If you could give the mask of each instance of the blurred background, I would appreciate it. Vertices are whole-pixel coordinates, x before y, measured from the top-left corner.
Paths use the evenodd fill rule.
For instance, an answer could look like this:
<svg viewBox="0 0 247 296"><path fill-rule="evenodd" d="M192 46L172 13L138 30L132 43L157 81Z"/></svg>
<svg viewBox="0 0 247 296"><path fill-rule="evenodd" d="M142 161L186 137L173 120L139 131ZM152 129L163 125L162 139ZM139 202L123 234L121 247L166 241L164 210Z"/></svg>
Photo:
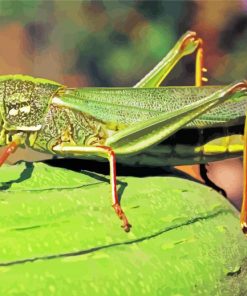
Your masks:
<svg viewBox="0 0 247 296"><path fill-rule="evenodd" d="M0 0L0 74L19 73L48 78L72 86L130 86L135 83L145 74L164 56L183 33L188 30L195 30L205 41L205 63L209 71L208 76L210 84L224 84L246 76L247 68L246 50L247 36L247 0L223 1L104 1L94 1L26 0L10 1ZM167 79L165 84L174 85L188 85L194 83L194 57L188 57L178 65L174 71Z"/></svg>
<svg viewBox="0 0 247 296"><path fill-rule="evenodd" d="M242 78L247 78L247 60L246 56L247 42L247 0L223 1L119 1L82 1L38 0L28 1L22 0L14 1L0 0L0 74L24 74L46 78L74 87L81 86L132 86L139 80L162 58L185 31L190 30L196 31L204 40L205 56L205 65L208 70L207 77L210 84L226 84ZM215 171L211 170L211 178L215 178L215 174L222 176L223 171L228 172L229 182L222 182L230 187L225 189L232 197L235 204L240 203L242 180L242 167L241 160L230 161L228 166ZM165 81L164 85L192 85L194 81L194 57L190 56L183 59ZM186 171L199 178L198 167L188 167ZM33 157L29 152L22 152L20 157L28 159ZM18 154L9 160L14 161L19 158ZM235 173L234 166L238 168ZM226 169L230 166L231 170ZM235 185L236 189L232 190Z"/></svg>

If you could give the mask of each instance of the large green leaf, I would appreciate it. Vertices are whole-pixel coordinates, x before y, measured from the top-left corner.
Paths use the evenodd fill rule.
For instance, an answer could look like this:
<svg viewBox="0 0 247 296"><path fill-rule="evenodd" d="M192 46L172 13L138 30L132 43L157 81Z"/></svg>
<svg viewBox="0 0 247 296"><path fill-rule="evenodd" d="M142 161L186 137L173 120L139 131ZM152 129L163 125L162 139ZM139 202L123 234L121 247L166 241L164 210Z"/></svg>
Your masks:
<svg viewBox="0 0 247 296"><path fill-rule="evenodd" d="M209 188L194 182L174 177L120 178L118 188L121 195L122 205L133 227L130 233L126 233L120 228L121 223L111 207L110 188L107 178L87 172L78 173L64 169L51 167L41 163L30 164L22 163L15 166L4 166L0 171L0 179L3 183L0 195L0 295L152 295L246 295L247 285L245 261L247 254L247 241L240 230L238 212L216 192Z"/></svg>

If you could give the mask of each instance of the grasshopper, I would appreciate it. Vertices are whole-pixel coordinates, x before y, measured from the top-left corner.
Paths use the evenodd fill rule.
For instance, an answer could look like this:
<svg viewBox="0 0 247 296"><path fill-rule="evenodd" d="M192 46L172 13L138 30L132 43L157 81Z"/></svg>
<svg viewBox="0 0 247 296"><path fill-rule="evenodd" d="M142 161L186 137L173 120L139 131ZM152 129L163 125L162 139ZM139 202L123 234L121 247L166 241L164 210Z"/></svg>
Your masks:
<svg viewBox="0 0 247 296"><path fill-rule="evenodd" d="M19 75L0 76L0 145L6 145L3 153L0 157L0 166L4 163L8 156L15 151L18 146L27 145L36 150L62 156L79 158L88 157L102 157L109 160L112 205L117 215L123 222L122 226L127 233L131 226L120 204L117 192L116 181L116 155L120 161L133 161L139 155L145 155L144 159L157 155L160 151L164 159L159 161L168 165L175 165L189 163L204 163L208 161L244 154L244 165L246 169L247 129L243 132L247 100L247 81L239 81L227 86L201 86L204 80L203 74L206 70L203 66L203 48L202 39L197 37L195 32L188 31L179 40L172 49L151 71L132 88L70 88L49 80ZM159 87L162 82L178 61L184 56L196 52L195 86L187 87ZM245 178L243 203L241 213L241 224L243 231L247 234L247 202L246 197L247 187ZM193 144L191 140L195 130L197 135ZM215 135L214 130L221 131Z"/></svg>

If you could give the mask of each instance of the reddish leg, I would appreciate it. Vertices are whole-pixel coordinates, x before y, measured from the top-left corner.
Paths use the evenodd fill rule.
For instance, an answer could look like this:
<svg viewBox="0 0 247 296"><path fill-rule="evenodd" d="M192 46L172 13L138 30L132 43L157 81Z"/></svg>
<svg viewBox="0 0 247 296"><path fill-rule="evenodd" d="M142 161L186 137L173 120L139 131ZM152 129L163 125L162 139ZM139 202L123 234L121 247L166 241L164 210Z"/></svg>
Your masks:
<svg viewBox="0 0 247 296"><path fill-rule="evenodd" d="M115 211L119 218L123 221L123 225L122 226L126 232L129 232L131 227L125 214L122 209L118 198L117 189L116 182L117 184L116 177L116 159L114 151L109 147L105 146L96 146L98 147L105 150L107 153L109 158L110 166L110 179L112 191L112 199L113 205L112 205Z"/></svg>
<svg viewBox="0 0 247 296"><path fill-rule="evenodd" d="M131 226L128 221L128 220L121 207L120 204L117 193L116 180L116 163L115 154L113 150L109 147L107 146L89 146L91 147L83 146L74 146L58 145L54 147L53 146L53 150L60 153L65 153L68 155L71 153L73 156L75 153L84 154L90 154L102 156L106 157L106 154L110 163L110 178L112 193L112 197L113 207L115 211L119 218L123 221L123 225L122 226L127 233L130 230Z"/></svg>
<svg viewBox="0 0 247 296"><path fill-rule="evenodd" d="M15 152L16 148L17 150L18 144L15 142L11 142L4 150L1 156L0 157L0 166L4 163L11 153Z"/></svg>
<svg viewBox="0 0 247 296"><path fill-rule="evenodd" d="M247 115L245 120L244 135L244 148L243 171L244 181L243 196L241 212L240 221L243 232L247 235L247 173L246 169L247 161Z"/></svg>

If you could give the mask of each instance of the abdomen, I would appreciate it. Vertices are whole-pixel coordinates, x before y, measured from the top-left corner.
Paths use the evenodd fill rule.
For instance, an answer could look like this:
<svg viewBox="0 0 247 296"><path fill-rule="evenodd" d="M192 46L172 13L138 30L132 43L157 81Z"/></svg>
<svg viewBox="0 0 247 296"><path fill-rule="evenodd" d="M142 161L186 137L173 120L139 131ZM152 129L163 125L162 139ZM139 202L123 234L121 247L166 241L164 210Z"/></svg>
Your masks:
<svg viewBox="0 0 247 296"><path fill-rule="evenodd" d="M157 166L182 165L200 163L204 163L234 157L241 156L243 152L244 142L243 143L244 124L216 127L210 127L202 129L194 128L189 128L180 130L166 140L155 146L142 152L141 154L128 157L124 157L120 159L120 162L127 164L132 164L143 166Z"/></svg>

